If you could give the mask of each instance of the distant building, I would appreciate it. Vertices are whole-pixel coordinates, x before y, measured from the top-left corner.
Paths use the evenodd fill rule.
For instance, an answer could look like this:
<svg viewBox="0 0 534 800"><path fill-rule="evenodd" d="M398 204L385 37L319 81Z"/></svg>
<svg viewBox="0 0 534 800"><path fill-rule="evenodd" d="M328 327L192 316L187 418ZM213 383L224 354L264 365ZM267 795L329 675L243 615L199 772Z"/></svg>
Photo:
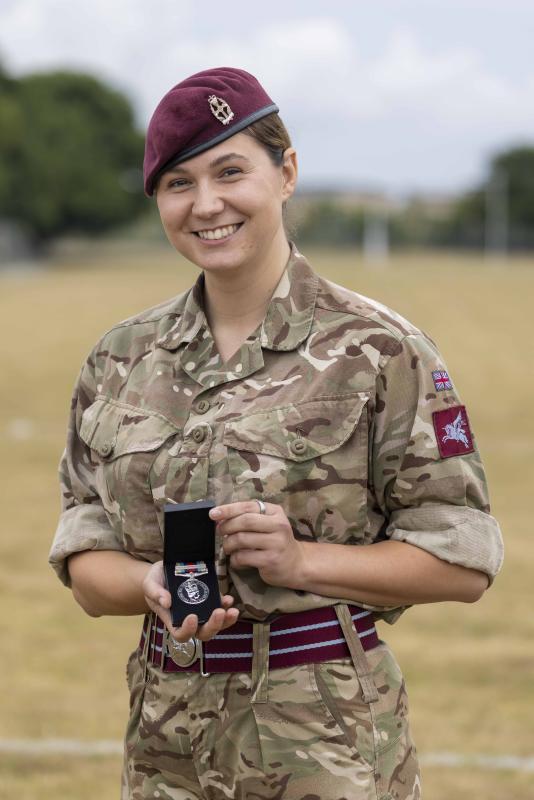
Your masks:
<svg viewBox="0 0 534 800"><path fill-rule="evenodd" d="M458 197L435 192L422 192L400 195L389 194L376 188L362 187L358 188L317 186L305 185L297 190L288 207L288 224L297 241L333 247L361 247L366 261L385 261L391 246L431 246L435 234L451 215Z"/></svg>
<svg viewBox="0 0 534 800"><path fill-rule="evenodd" d="M413 205L430 215L438 217L446 216L454 203L458 199L457 195L453 195L435 192L423 192L394 196L378 189L364 188L331 187L306 185L297 190L291 201L294 206L304 213L309 206L321 202L328 202L341 208L350 209L358 209L393 215L400 212Z"/></svg>
<svg viewBox="0 0 534 800"><path fill-rule="evenodd" d="M371 209L375 210L393 212L402 207L401 203L378 190L361 188L323 187L306 186L298 188L291 202L304 214L309 206L321 202L326 202L344 209Z"/></svg>

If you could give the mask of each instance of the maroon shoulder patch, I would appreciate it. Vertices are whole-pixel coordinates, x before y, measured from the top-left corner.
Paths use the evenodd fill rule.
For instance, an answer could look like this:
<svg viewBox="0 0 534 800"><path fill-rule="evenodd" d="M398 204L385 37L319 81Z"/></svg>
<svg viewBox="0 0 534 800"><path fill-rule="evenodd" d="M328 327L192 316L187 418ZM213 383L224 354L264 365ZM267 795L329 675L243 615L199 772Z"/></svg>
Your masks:
<svg viewBox="0 0 534 800"><path fill-rule="evenodd" d="M474 447L468 418L465 406L461 405L433 412L432 417L440 455L443 458L466 454L474 451Z"/></svg>

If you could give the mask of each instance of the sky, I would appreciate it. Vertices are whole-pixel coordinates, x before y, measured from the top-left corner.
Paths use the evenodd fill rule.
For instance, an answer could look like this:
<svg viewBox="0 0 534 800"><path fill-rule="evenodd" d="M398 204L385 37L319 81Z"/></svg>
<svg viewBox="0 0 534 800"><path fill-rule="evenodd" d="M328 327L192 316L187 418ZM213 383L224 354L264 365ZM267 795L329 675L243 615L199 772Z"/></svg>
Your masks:
<svg viewBox="0 0 534 800"><path fill-rule="evenodd" d="M298 151L301 186L369 188L401 195L416 191L454 193L468 189L484 178L490 156L506 147L534 142L534 4L531 0L338 0L328 3L315 0L270 0L265 5L248 0L207 1L177 0L0 0L0 62L15 76L34 71L63 68L88 71L126 93L134 106L137 122L144 129L161 96L176 83L194 72L216 66L236 66L254 73L277 104Z"/></svg>

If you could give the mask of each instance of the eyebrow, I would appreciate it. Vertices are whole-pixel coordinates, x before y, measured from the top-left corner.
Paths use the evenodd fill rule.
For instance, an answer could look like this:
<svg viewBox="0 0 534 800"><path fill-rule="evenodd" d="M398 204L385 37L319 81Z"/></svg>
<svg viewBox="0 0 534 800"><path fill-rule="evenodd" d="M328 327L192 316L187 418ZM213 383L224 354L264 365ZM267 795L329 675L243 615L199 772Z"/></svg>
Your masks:
<svg viewBox="0 0 534 800"><path fill-rule="evenodd" d="M218 157L209 163L209 168L213 168L220 165L225 162L229 160L234 160L238 159L243 160L250 163L249 159L243 155L236 153L228 153L230 154L225 154ZM168 170L168 172L173 173L187 173L187 169L186 169L177 165Z"/></svg>

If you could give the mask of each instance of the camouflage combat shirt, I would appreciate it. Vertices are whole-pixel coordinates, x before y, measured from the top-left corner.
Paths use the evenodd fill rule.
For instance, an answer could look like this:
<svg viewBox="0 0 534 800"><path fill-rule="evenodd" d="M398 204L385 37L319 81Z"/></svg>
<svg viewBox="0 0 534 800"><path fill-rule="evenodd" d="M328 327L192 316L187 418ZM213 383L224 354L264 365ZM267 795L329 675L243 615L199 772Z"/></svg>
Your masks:
<svg viewBox="0 0 534 800"><path fill-rule="evenodd" d="M188 292L118 324L99 341L83 367L74 392L66 450L60 466L63 510L49 559L61 578L68 585L67 556L86 549L120 549L152 563L162 557L163 504L211 499L220 504L257 497L282 506L297 538L361 547L389 537L414 544L446 561L484 571L492 580L502 563L502 542L498 524L490 514L484 471L460 401L436 346L427 336L389 308L318 276L292 243L290 259L272 297L263 321L226 363L221 360L203 310L203 272ZM217 563L221 592L233 594L244 619L259 619L347 600L265 584L254 567L237 571L229 567L221 546ZM379 609L377 615L394 622L403 609Z"/></svg>

